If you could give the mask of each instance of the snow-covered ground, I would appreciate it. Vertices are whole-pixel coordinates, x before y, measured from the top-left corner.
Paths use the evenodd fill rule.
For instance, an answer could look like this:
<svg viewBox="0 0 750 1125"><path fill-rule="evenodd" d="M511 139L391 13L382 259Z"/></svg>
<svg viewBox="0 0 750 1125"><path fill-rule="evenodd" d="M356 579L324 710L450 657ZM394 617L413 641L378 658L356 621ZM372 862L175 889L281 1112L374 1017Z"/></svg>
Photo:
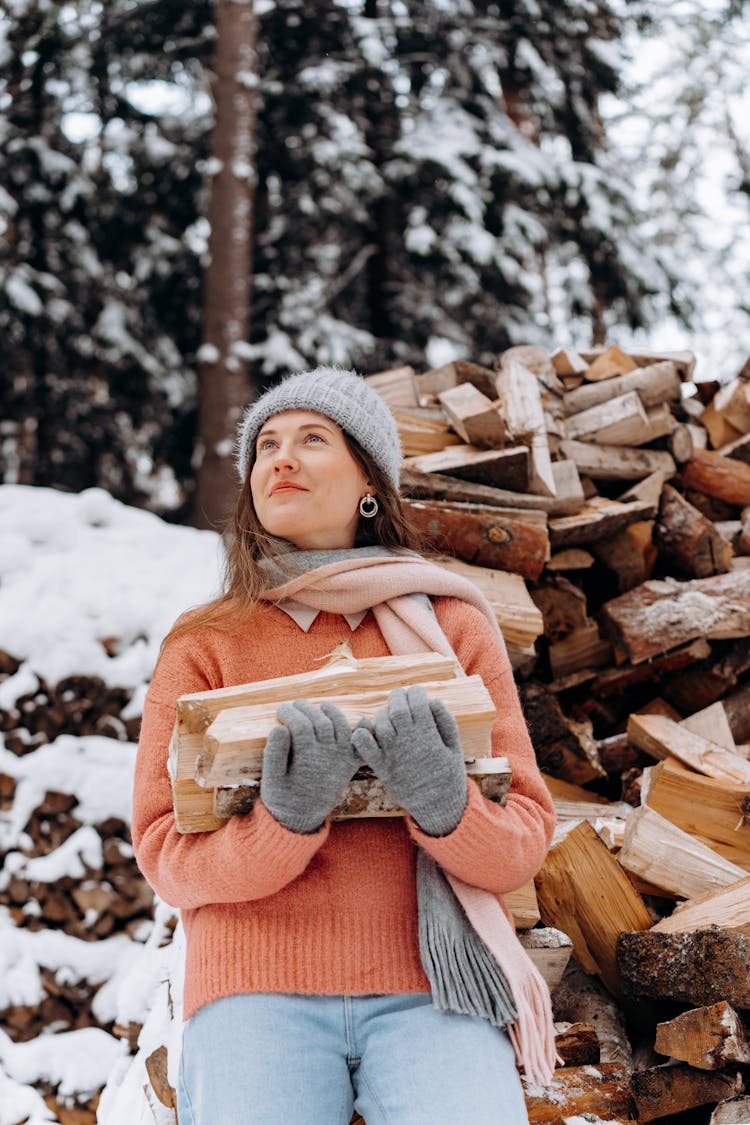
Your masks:
<svg viewBox="0 0 750 1125"><path fill-rule="evenodd" d="M126 507L98 488L78 495L7 484L0 491L0 649L23 661L15 674L0 683L0 707L9 709L19 696L35 689L39 675L52 684L69 675L94 675L133 692L129 713L138 716L162 638L181 611L210 597L220 586L221 546L216 534L167 524L154 515ZM43 996L41 970L51 970L60 982L102 984L93 1001L94 1014L103 1023L144 1023L135 1062L122 1041L98 1028L44 1034L29 1042L15 1043L0 1030L0 1125L37 1124L56 1120L35 1088L40 1081L57 1084L59 1099L85 1099L106 1084L97 1119L106 1125L152 1125L160 1110L144 1101L145 1059L161 1043L169 1047L170 1069L178 1058L181 934L164 944L174 912L160 904L153 925L145 924L135 940L124 934L89 943L58 931L16 928L6 909L0 907L0 1007L38 1004ZM63 736L20 758L6 749L0 733L0 771L17 779L13 807L0 817L0 849L8 851L0 878L3 887L13 873L42 882L83 875L82 861L100 867L101 839L92 826L112 816L129 821L135 745L98 736ZM24 854L25 824L47 789L76 795L75 815L83 826L50 855L33 859Z"/></svg>

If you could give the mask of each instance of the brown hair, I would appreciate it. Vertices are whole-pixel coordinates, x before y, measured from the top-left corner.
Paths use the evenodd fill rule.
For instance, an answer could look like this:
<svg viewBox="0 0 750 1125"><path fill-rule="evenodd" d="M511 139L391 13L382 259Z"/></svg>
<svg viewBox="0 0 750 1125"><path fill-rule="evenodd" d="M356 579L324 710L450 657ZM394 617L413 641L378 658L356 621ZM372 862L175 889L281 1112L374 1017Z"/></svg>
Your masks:
<svg viewBox="0 0 750 1125"><path fill-rule="evenodd" d="M275 541L263 528L255 512L249 478L256 455L252 449L242 486L224 534L226 553L221 594L213 600L183 615L164 638L161 649L170 641L205 626L226 627L235 613L250 610L258 601L267 583L261 564L262 560L276 556ZM355 542L356 547L378 545L399 551L421 551L424 545L418 532L408 523L399 492L389 478L350 435L344 431L344 439L352 456L372 484L379 510L373 518L360 517ZM283 556L276 561L283 566Z"/></svg>

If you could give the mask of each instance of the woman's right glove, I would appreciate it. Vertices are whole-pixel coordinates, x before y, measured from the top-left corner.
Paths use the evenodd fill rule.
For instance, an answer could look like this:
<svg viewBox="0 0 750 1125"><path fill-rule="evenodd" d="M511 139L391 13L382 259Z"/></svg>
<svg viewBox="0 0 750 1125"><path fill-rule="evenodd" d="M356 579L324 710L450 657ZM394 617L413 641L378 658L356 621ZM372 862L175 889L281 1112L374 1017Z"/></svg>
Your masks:
<svg viewBox="0 0 750 1125"><path fill-rule="evenodd" d="M413 818L426 834L434 836L447 835L456 828L467 804L467 777L457 724L441 699L430 700L421 685L412 685L406 689L396 688L390 693L388 705L375 713L373 720L361 719L352 733L353 746L397 801Z"/></svg>
<svg viewBox="0 0 750 1125"><path fill-rule="evenodd" d="M305 699L278 707L277 718L282 725L272 728L264 749L260 793L264 804L277 821L295 833L313 833L319 829L334 807L342 791L362 763L352 746L351 731L348 720L335 705L326 701L317 707Z"/></svg>

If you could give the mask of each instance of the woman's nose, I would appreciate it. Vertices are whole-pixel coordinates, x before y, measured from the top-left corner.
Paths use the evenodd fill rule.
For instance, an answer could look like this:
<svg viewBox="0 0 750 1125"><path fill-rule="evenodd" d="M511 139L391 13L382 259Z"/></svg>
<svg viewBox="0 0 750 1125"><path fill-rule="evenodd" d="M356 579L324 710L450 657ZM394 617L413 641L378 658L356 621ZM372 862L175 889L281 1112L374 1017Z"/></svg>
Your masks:
<svg viewBox="0 0 750 1125"><path fill-rule="evenodd" d="M275 452L273 465L274 471L279 471L286 468L292 469L296 469L298 463L291 446L286 443L281 443Z"/></svg>

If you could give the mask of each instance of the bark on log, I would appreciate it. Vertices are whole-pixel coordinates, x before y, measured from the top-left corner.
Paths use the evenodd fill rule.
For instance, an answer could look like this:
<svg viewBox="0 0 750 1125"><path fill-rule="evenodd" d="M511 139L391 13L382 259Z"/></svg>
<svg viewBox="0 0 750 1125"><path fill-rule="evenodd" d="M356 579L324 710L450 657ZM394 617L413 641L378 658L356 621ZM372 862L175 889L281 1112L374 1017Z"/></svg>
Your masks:
<svg viewBox="0 0 750 1125"><path fill-rule="evenodd" d="M655 1067L635 1073L632 1079L632 1090L637 1109L639 1123L651 1121L661 1117L682 1113L699 1106L715 1103L742 1092L745 1088L740 1072L708 1073L699 1071L683 1065Z"/></svg>
<svg viewBox="0 0 750 1125"><path fill-rule="evenodd" d="M750 466L724 456L718 452L698 450L682 470L682 480L686 489L692 489L737 507L745 507L750 505Z"/></svg>
<svg viewBox="0 0 750 1125"><path fill-rule="evenodd" d="M614 1064L601 1064L594 1068L588 1066L556 1069L550 1086L543 1088L529 1085L524 1081L524 1086L529 1125L551 1125L562 1116L592 1114L610 1123L615 1119L630 1120L633 1112L633 1105L628 1074L621 1066Z"/></svg>
<svg viewBox="0 0 750 1125"><path fill-rule="evenodd" d="M669 485L665 485L662 491L658 518L654 528L654 540L666 565L689 577L702 578L728 571L734 554L731 543L718 532L714 524Z"/></svg>
<svg viewBox="0 0 750 1125"><path fill-rule="evenodd" d="M675 364L668 360L636 369L627 374L596 383L587 383L563 396L563 403L566 414L571 415L598 405L611 399L631 392L636 391L644 407L651 407L671 401L679 400L681 393L681 381Z"/></svg>
<svg viewBox="0 0 750 1125"><path fill-rule="evenodd" d="M467 562L516 573L535 581L541 573L549 553L549 540L546 515L541 513L436 502L428 503L408 501L403 502L411 524L430 540L435 548L443 553L453 554Z"/></svg>
<svg viewBox="0 0 750 1125"><path fill-rule="evenodd" d="M672 477L676 471L676 464L671 454L667 451L622 447L615 445L605 445L566 439L561 441L559 450L561 455L574 461L580 473L596 481L639 481L657 472L663 472L666 477Z"/></svg>
<svg viewBox="0 0 750 1125"><path fill-rule="evenodd" d="M606 603L602 608L602 618L615 644L626 652L632 663L637 664L696 638L740 638L750 635L750 572L732 572L728 574L682 582L671 579L650 580L639 587Z"/></svg>
<svg viewBox="0 0 750 1125"><path fill-rule="evenodd" d="M617 940L617 963L624 995L634 999L643 997L669 999L695 1007L725 1001L740 1009L750 1009L750 980L747 969L750 952L750 934L741 930L729 930L713 927L690 932L663 933L648 931L634 933L622 931Z"/></svg>

